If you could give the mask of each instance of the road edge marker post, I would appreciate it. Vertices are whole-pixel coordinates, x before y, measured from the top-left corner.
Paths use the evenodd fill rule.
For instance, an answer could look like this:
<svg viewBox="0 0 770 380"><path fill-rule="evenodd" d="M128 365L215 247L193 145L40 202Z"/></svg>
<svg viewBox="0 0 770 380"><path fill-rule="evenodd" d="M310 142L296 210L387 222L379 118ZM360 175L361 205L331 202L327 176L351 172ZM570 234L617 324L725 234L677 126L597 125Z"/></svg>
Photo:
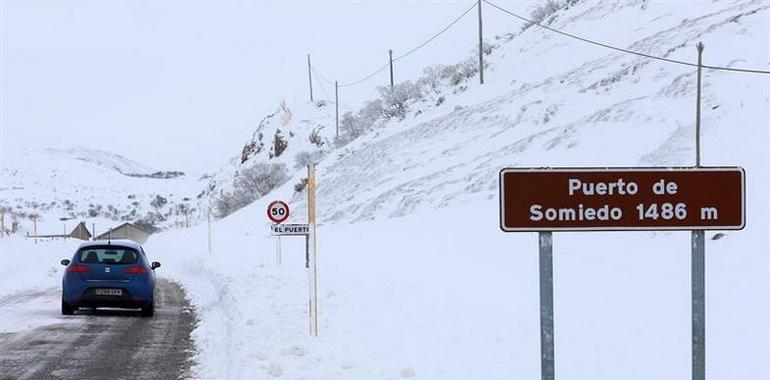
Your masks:
<svg viewBox="0 0 770 380"><path fill-rule="evenodd" d="M309 305L310 335L318 337L318 320L317 287L317 258L316 235L316 193L315 170L315 166L311 163L308 167L308 179L307 183L308 195L308 213L309 235L308 249L309 249Z"/></svg>

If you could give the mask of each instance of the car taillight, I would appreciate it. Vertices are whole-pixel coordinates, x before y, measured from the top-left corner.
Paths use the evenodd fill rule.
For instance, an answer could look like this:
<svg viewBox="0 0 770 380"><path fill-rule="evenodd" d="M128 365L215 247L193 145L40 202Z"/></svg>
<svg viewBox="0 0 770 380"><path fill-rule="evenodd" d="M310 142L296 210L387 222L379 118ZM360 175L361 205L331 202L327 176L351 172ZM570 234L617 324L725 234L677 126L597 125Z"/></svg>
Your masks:
<svg viewBox="0 0 770 380"><path fill-rule="evenodd" d="M90 267L86 265L76 264L72 264L67 267L67 272L81 272L79 273L86 272L90 272L91 268Z"/></svg>
<svg viewBox="0 0 770 380"><path fill-rule="evenodd" d="M124 268L124 273L131 274L145 274L149 271L145 268L140 266L132 266L125 269Z"/></svg>

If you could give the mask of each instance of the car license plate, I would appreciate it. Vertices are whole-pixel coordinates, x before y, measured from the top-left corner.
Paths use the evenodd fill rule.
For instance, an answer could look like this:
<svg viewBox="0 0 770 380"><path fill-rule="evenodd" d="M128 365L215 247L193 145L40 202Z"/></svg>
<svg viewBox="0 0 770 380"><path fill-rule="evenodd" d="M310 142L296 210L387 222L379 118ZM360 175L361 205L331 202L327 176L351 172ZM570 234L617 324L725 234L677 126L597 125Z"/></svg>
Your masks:
<svg viewBox="0 0 770 380"><path fill-rule="evenodd" d="M95 289L95 295L110 296L122 296L122 289Z"/></svg>

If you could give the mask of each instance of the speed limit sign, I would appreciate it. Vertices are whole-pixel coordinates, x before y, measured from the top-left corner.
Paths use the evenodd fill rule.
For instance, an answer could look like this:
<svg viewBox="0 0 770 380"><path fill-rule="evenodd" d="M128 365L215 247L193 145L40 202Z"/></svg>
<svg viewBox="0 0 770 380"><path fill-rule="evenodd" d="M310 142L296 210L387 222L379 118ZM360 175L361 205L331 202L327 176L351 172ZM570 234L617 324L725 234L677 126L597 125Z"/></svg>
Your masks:
<svg viewBox="0 0 770 380"><path fill-rule="evenodd" d="M275 200L268 205L267 210L267 215L270 220L275 224L279 224L283 222L288 218L289 214L289 208L288 204L284 202L279 200Z"/></svg>

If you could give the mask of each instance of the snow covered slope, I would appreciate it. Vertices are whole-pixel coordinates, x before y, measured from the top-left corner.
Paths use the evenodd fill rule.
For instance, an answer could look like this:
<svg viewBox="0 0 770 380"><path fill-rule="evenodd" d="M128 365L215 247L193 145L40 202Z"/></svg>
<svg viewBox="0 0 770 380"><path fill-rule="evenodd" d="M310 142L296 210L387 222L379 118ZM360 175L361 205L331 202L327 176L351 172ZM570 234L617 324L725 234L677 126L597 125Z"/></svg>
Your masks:
<svg viewBox="0 0 770 380"><path fill-rule="evenodd" d="M31 216L39 215L39 234L58 234L63 232L63 226L69 221L68 229L72 229L80 221L87 221L90 229L92 223L98 223L97 228L103 231L121 222L142 220L160 226L168 226L185 218L185 213L192 215L191 209L199 207L195 191L202 187L196 179L186 177L174 172L162 172L148 167L114 153L84 148L65 150L52 149L37 151L5 147L0 170L0 205L6 212L6 227L10 229L12 221L18 221L21 232L32 231Z"/></svg>
<svg viewBox="0 0 770 380"><path fill-rule="evenodd" d="M214 253L207 253L205 227L156 235L147 246L168 262L165 273L184 284L199 313L197 371L201 378L365 378L484 379L537 378L539 372L537 262L535 234L503 234L497 227L497 173L504 166L660 166L693 164L695 70L605 50L531 27L520 33L519 24L512 24L512 35L491 53L484 86L468 81L441 84L438 92L411 101L405 116L379 122L369 133L332 152L319 165L319 241L321 338L306 337L306 277L301 239L283 239L283 266L275 266L275 241L269 237L263 209L272 198L290 199L295 211L291 221L304 222L304 195L292 186L303 179L304 171L250 206L214 224ZM556 366L559 379L679 379L689 377L690 301L689 234L683 232L558 233L555 237ZM757 379L770 377L766 356L770 355L770 262L767 257L770 222L768 130L770 117L770 84L767 77L705 70L703 100L703 164L740 166L747 170L748 213L746 230L726 233L720 240L711 232L707 245L707 370L709 379ZM649 54L692 62L697 40L706 42L706 64L768 68L768 5L760 1L733 1L686 4L639 1L628 2L582 1L557 13L549 25Z"/></svg>
<svg viewBox="0 0 770 380"><path fill-rule="evenodd" d="M195 374L204 379L302 378L307 379L483 379L538 378L539 359L536 237L532 234L503 234L497 226L497 172L504 166L630 166L693 165L695 70L606 50L511 22L511 35L502 37L488 57L485 85L475 84L476 77L442 78L434 90L409 101L404 115L378 120L353 142L328 151L318 167L320 338L307 337L307 280L301 239L283 239L283 264L276 265L274 239L269 236L263 210L270 199L290 199L295 223L305 221L305 193L294 188L306 175L293 165L298 154L312 148L308 135L316 128L330 141L334 109L310 104L286 103L256 131L246 155L234 159L213 182L226 192L234 173L257 163L284 163L292 176L286 183L257 201L214 224L214 252L208 253L206 225L154 235L147 245L148 254L164 263L159 273L183 284L200 320L194 333L197 349ZM681 379L690 376L690 235L684 232L555 233L556 371L560 379ZM705 70L703 100L703 164L738 165L747 169L747 228L717 237L707 234L707 370L709 379L770 379L770 262L766 253L770 244L769 153L770 85L768 77ZM694 61L696 41L706 43L705 63L711 65L769 68L768 4L761 1L725 1L689 3L582 0L550 17L548 25L602 41L667 58ZM279 128L289 147L275 158L274 137Z"/></svg>

